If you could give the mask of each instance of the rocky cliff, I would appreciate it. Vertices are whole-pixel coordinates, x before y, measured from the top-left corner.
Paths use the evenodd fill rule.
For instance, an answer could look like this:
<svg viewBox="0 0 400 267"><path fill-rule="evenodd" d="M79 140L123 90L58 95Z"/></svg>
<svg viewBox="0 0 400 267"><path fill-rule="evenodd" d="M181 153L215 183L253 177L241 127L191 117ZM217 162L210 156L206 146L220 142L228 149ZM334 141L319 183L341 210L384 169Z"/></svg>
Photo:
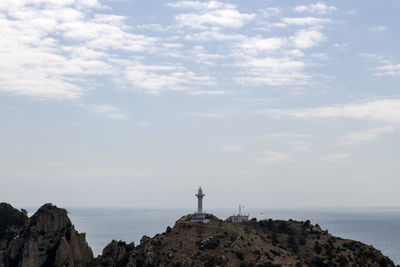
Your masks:
<svg viewBox="0 0 400 267"><path fill-rule="evenodd" d="M65 266L76 267L85 266L93 260L93 254L85 239L85 234L81 234L77 232L68 217L66 210L58 208L51 204L46 204L39 209L31 218L28 218L24 212L16 210L6 203L0 203L0 228L3 229L0 233L0 267L10 267L14 266L27 267L52 266Z"/></svg>

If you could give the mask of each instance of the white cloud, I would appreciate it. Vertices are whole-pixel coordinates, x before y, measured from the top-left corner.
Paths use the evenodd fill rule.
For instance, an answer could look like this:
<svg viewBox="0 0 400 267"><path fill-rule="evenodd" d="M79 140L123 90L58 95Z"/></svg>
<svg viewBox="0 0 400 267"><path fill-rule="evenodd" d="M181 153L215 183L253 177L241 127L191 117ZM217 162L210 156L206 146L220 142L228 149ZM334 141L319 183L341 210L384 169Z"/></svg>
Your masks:
<svg viewBox="0 0 400 267"><path fill-rule="evenodd" d="M325 38L318 27L300 30L293 36L248 36L238 30L246 24L256 20L256 14L240 13L236 5L215 1L182 1L166 4L185 13L176 13L176 25L142 24L132 27L128 23L127 17L111 14L100 14L98 8L106 8L95 0L42 0L30 1L2 1L0 7L5 16L0 19L0 33L4 37L0 41L0 91L45 98L66 99L75 99L84 96L87 91L95 89L97 84L106 83L116 88L126 87L142 89L149 93L159 93L166 90L183 90L193 95L220 94L222 90L211 90L205 87L217 84L209 67L220 63L226 68L233 68L235 80L240 84L261 85L291 85L306 84L311 78L306 72L305 55L302 49L314 47ZM286 18L287 22L302 25L314 25L320 23L327 23L327 19L307 17L309 18ZM207 44L201 46L186 43L219 41L224 49L213 52L207 49ZM202 69L198 73L186 67L186 62L170 64L171 57L175 62L181 59L196 64L193 69ZM277 8L266 8L262 16L276 15L281 11ZM159 34L160 30L174 33L167 37ZM149 31L159 37L147 36ZM154 56L159 60L160 64L154 63Z"/></svg>
<svg viewBox="0 0 400 267"><path fill-rule="evenodd" d="M284 53L290 56L297 57L301 58L305 56L304 52L302 50L298 49L294 49L286 51Z"/></svg>
<svg viewBox="0 0 400 267"><path fill-rule="evenodd" d="M236 7L236 6L232 4L215 1L201 2L203 1L179 1L175 2L167 3L167 6L175 8L185 8L206 10L217 9L232 9Z"/></svg>
<svg viewBox="0 0 400 267"><path fill-rule="evenodd" d="M288 24L284 23L273 23L272 26L278 28L284 28L288 27Z"/></svg>
<svg viewBox="0 0 400 267"><path fill-rule="evenodd" d="M211 77L207 76L200 76L193 72L187 70L185 67L172 65L145 65L138 62L132 64L125 69L124 74L125 78L135 87L146 89L148 92L156 94L166 90L186 90L190 84L193 87L203 85L212 85L215 83Z"/></svg>
<svg viewBox="0 0 400 267"><path fill-rule="evenodd" d="M77 22L72 22L59 25L60 30L64 31L64 38L74 41L84 41L85 46L88 47L100 50L115 49L134 51L145 51L154 46L156 39L148 37L144 35L129 33L125 31L121 25L115 25L112 21L111 23L90 21L79 21Z"/></svg>
<svg viewBox="0 0 400 267"><path fill-rule="evenodd" d="M89 105L88 107L90 111L102 116L113 119L121 120L125 120L128 119L128 116L120 111L118 108L108 105Z"/></svg>
<svg viewBox="0 0 400 267"><path fill-rule="evenodd" d="M379 139L381 135L394 131L396 129L393 127L388 126L384 127L374 128L362 131L356 132L351 133L343 137L341 143L345 145L353 145L366 143L372 141Z"/></svg>
<svg viewBox="0 0 400 267"><path fill-rule="evenodd" d="M328 6L325 4L321 2L317 2L317 3L309 5L301 5L294 8L294 11L299 12L307 12L319 14L325 14L332 11L336 11L338 9L334 6Z"/></svg>
<svg viewBox="0 0 400 267"><path fill-rule="evenodd" d="M384 56L380 54L364 53L360 54L360 56L364 58L373 62L376 66L370 69L372 70L374 75L377 76L399 76L400 74L400 64L395 63L391 60L393 59L388 59Z"/></svg>
<svg viewBox="0 0 400 267"><path fill-rule="evenodd" d="M128 18L124 16L115 15L111 14L94 14L92 21L92 22L101 23L108 23L111 25L124 26L124 21Z"/></svg>
<svg viewBox="0 0 400 267"><path fill-rule="evenodd" d="M374 33L383 32L387 30L387 27L383 26L377 26L370 28L370 31Z"/></svg>
<svg viewBox="0 0 400 267"><path fill-rule="evenodd" d="M161 44L162 47L175 49L176 48L182 48L184 45L180 43L165 43Z"/></svg>
<svg viewBox="0 0 400 267"><path fill-rule="evenodd" d="M199 46L194 46L191 52L191 53L190 57L194 60L202 64L213 65L215 65L214 61L217 60L223 59L227 56L220 54L216 54L210 53L205 50L203 46L201 46L197 45Z"/></svg>
<svg viewBox="0 0 400 267"><path fill-rule="evenodd" d="M330 119L341 118L368 120L395 123L400 123L400 100L396 99L386 99L384 100L379 100L360 103L356 103L316 108L288 109L271 109L265 110L261 113L277 118L286 116L304 119L323 118L332 118Z"/></svg>
<svg viewBox="0 0 400 267"><path fill-rule="evenodd" d="M185 40L192 41L202 41L206 42L213 41L231 41L242 40L246 39L246 36L241 34L235 34L225 33L215 30L206 30L204 31L187 34L184 38Z"/></svg>
<svg viewBox="0 0 400 267"><path fill-rule="evenodd" d="M305 30L301 30L296 33L291 39L295 47L303 49L309 48L313 47L317 45L321 42L327 38L319 31L314 29L307 29Z"/></svg>
<svg viewBox="0 0 400 267"><path fill-rule="evenodd" d="M249 38L243 41L239 46L239 47L247 53L253 54L257 54L261 52L266 51L276 50L282 47L286 42L287 41L283 38L274 37L268 38L263 38L259 36L251 38Z"/></svg>
<svg viewBox="0 0 400 267"><path fill-rule="evenodd" d="M266 57L262 58L258 57L246 57L242 62L238 62L236 66L241 67L243 75L239 75L236 79L237 82L248 85L251 84L283 85L306 84L310 77L303 72L305 66L304 62L292 59L288 57Z"/></svg>
<svg viewBox="0 0 400 267"><path fill-rule="evenodd" d="M325 18L305 17L285 17L287 18L282 18L282 21L287 24L298 25L302 26L309 25L307 26L314 25L318 25L333 22L329 19Z"/></svg>
<svg viewBox="0 0 400 267"><path fill-rule="evenodd" d="M306 66L305 61L299 60L306 56L301 49L310 48L318 45L325 37L321 32L316 29L305 29L296 32L295 36L287 37L276 37L264 38L260 36L256 36L251 38L245 39L233 45L231 54L236 60L235 66L240 69L240 73L235 79L238 83L248 85L260 85L265 84L274 86L307 84L311 77L306 72Z"/></svg>
<svg viewBox="0 0 400 267"><path fill-rule="evenodd" d="M163 32L168 30L168 27L165 27L159 24L143 24L139 25L136 25L136 29L137 28L141 30L149 30L154 31Z"/></svg>
<svg viewBox="0 0 400 267"><path fill-rule="evenodd" d="M0 2L0 10L3 9L7 10L14 9L20 9L27 5L30 6L40 7L43 6L46 8L57 8L74 5L78 8L106 8L102 5L96 0L28 0L20 1L8 0L4 0Z"/></svg>
<svg viewBox="0 0 400 267"><path fill-rule="evenodd" d="M282 162L291 161L292 159L293 158L289 155L278 151L263 151L259 157L258 155L258 161L263 162L271 163Z"/></svg>
<svg viewBox="0 0 400 267"><path fill-rule="evenodd" d="M112 78L118 73L119 67L112 63L112 58L117 56L114 50L149 51L154 47L156 39L127 32L128 27L125 23L125 17L107 14L96 14L93 9L104 8L97 0L66 0L62 1L48 0L41 0L37 1L1 1L0 9L5 16L0 19L0 33L2 37L0 41L0 91L41 98L64 99L75 99L81 97L86 91L91 89L98 76Z"/></svg>
<svg viewBox="0 0 400 267"><path fill-rule="evenodd" d="M389 63L391 64L387 64L376 67L372 70L374 70L374 75L377 76L399 76L400 74L400 64L395 64Z"/></svg>
<svg viewBox="0 0 400 267"><path fill-rule="evenodd" d="M206 12L198 13L189 13L179 14L175 16L176 22L182 27L188 27L201 29L205 29L210 26L224 27L231 28L240 28L244 26L248 22L254 19L256 15L252 14L241 13L234 9L217 9L215 10L210 10Z"/></svg>
<svg viewBox="0 0 400 267"><path fill-rule="evenodd" d="M127 83L150 93L158 93L164 90L176 90L195 89L200 86L211 85L215 83L211 77L204 75L199 75L182 66L165 64L157 65L147 65L137 61L125 60L120 53L124 51L130 53L134 52L151 53L155 51L162 51L171 56L168 52L182 47L181 43L162 42L156 38L129 32L130 28L126 23L126 17L109 14L102 14L94 13L93 8L101 8L97 1L58 1L43 0L33 3L29 1L17 4L2 2L0 7L10 18L0 19L0 30L3 37L0 41L0 91L43 98L64 99L75 99L84 95L86 91L93 89L98 77L116 83L116 87ZM195 58L211 60L223 57L217 54L210 54L203 51L196 50L194 54ZM109 116L122 118L122 116L114 114ZM97 108L93 108L95 112L103 112ZM107 114L111 114L111 110L104 110Z"/></svg>
<svg viewBox="0 0 400 267"><path fill-rule="evenodd" d="M78 58L86 60L94 60L98 59L99 60L107 58L108 54L103 51L99 51L83 46L79 47L69 46L63 46L62 45L61 50L71 55L72 58Z"/></svg>

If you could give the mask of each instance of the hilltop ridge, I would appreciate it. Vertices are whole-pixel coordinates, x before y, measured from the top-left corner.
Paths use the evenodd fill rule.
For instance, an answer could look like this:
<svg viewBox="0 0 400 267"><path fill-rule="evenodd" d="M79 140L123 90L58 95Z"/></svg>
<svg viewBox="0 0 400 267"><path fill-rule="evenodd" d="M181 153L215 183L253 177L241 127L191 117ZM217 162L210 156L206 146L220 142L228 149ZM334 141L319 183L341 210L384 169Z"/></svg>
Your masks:
<svg viewBox="0 0 400 267"><path fill-rule="evenodd" d="M243 266L378 266L394 266L393 262L379 251L372 247L356 241L344 239L330 235L327 231L322 231L318 225L313 225L308 222L274 220L250 221L242 224L234 224L226 220L221 220L211 214L209 223L205 224L191 221L189 216L183 216L172 228L168 227L164 233L158 234L152 238L144 236L138 245L114 241L105 248L102 255L95 259L95 266Z"/></svg>

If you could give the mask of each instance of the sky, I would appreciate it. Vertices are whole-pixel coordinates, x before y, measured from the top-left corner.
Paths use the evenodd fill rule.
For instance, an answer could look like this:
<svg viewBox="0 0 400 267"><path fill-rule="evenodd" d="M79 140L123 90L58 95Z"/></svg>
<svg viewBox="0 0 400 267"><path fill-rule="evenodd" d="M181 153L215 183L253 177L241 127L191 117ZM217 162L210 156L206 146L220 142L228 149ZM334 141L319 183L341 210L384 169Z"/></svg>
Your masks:
<svg viewBox="0 0 400 267"><path fill-rule="evenodd" d="M113 0L1 0L0 9L0 200L22 207L37 206L49 202L65 207L94 206L101 207L196 208L195 192L201 184L205 192L204 209L236 207L240 202L250 208L400 206L399 134L400 118L400 34L399 23L400 1L355 0L345 1L239 0L235 1Z"/></svg>

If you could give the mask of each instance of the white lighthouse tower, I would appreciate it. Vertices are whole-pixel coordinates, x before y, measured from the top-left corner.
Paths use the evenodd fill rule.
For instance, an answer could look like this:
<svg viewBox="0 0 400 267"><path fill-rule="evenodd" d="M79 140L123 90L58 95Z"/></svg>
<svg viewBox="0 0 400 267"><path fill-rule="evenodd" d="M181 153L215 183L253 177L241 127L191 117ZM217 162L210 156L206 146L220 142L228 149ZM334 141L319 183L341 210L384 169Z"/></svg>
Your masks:
<svg viewBox="0 0 400 267"><path fill-rule="evenodd" d="M203 198L205 195L203 192L202 188L200 187L199 186L198 193L196 195L198 199L198 209L197 214L202 214L203 212Z"/></svg>
<svg viewBox="0 0 400 267"><path fill-rule="evenodd" d="M199 187L197 194L194 195L198 198L197 208L197 212L196 212L192 215L191 216L191 221L196 222L208 223L210 221L208 220L209 214L203 212L203 198L205 195L201 187Z"/></svg>

